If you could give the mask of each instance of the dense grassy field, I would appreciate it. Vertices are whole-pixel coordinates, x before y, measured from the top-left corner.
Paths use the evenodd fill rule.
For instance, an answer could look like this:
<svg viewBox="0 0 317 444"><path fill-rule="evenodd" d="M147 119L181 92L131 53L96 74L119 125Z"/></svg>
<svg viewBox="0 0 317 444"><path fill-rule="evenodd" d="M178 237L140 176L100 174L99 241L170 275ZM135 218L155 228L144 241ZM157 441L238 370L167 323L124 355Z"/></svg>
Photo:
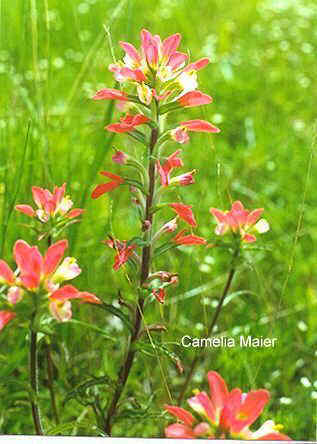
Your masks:
<svg viewBox="0 0 317 444"><path fill-rule="evenodd" d="M215 225L209 207L228 208L231 200L242 200L247 208L263 207L272 230L262 236L240 265L218 325L218 332L231 336L247 334L278 337L276 349L217 349L209 352L196 371L191 389L206 387L206 371L213 369L222 374L231 387L267 388L273 396L263 416L283 424L288 435L297 440L315 440L317 385L316 359L317 349L316 283L317 195L313 181L315 169L314 144L317 92L316 87L317 5L313 0L287 1L251 0L247 2L200 0L194 8L192 0L64 0L1 1L0 96L0 243L1 257L12 264L12 245L19 238L35 244L35 236L25 225L26 217L14 211L15 203L31 203L31 185L50 187L65 182L76 206L87 209L82 222L70 227L67 233L72 253L85 271L76 280L76 285L93 292L108 303L116 303L119 288L127 300L135 298L124 271L113 272L113 252L100 242L110 233L121 239L129 239L137 233L137 220L127 193L116 191L95 201L90 198L91 189L100 181L97 172L103 169L121 172L120 167L111 165L112 146L136 151L139 147L121 136L104 132L104 125L119 119L119 111L110 104L92 102L91 97L98 88L115 86L112 75L107 68L114 54L117 59L123 54L116 42L123 40L139 45L139 32L144 27L163 36L178 32L183 35L182 48L189 51L194 60L207 55L212 63L200 73L200 89L215 98L212 105L182 112L172 118L181 120L196 118L209 120L222 129L219 135L194 135L183 150L184 164L198 170L196 184L177 194L188 204L192 204L199 223L198 234L212 239ZM84 326L71 322L62 324L52 323L54 375L58 407L63 413L63 424L55 428L50 406L44 359L45 346L40 348L43 364L40 369L41 403L46 433L100 435L91 407L80 403L80 396L71 399L62 407L66 395L88 379L105 375L115 379L128 334L120 320L93 307L81 306L74 309L74 318L90 325ZM168 326L168 331L155 337L181 358L184 368L190 362L193 352L178 345L183 335L202 336L225 281L230 255L222 249L181 248L160 260L162 269L179 272L179 284L169 295L163 308L154 302L146 309L145 320L150 324L161 322ZM115 436L162 436L163 427L171 420L163 415L163 403L175 399L184 379L167 356L139 353L124 395L124 413L113 429ZM31 415L24 414L29 407L27 374L28 344L27 329L8 327L0 335L0 433L33 434ZM90 389L105 401L111 389L105 384Z"/></svg>

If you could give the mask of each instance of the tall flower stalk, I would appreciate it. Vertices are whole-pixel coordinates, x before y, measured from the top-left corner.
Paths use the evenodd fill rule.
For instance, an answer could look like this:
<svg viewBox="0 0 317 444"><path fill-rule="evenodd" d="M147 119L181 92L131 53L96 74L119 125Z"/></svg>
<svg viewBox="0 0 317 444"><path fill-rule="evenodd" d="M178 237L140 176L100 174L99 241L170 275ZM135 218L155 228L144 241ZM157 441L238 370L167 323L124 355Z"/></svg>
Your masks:
<svg viewBox="0 0 317 444"><path fill-rule="evenodd" d="M162 41L158 35L152 35L148 30L141 30L141 50L126 42L119 42L125 53L124 60L109 66L116 79L125 88L121 90L106 88L97 92L94 97L95 100L117 100L119 107L128 113L117 122L107 125L106 130L126 135L145 146L147 150L146 161L117 150L112 159L114 163L131 167L136 171L136 177L130 175L122 177L107 170L100 173L111 180L96 186L92 193L92 198L96 198L120 186L129 185L132 201L137 208L140 220L141 233L130 240L111 239L105 243L116 251L114 270L118 271L123 266L135 265L137 269L136 273L130 270L131 278L137 288L134 311L133 326L126 353L120 368L116 388L106 410L104 421L105 432L110 436L119 401L124 390L135 358L136 350L135 344L138 340L142 326L143 316L146 302L153 297L160 303L164 303L167 287L177 283L177 274L170 271L153 270L152 258L156 251L162 252L181 245L204 245L206 240L184 229L175 234L171 234L178 229L179 223L185 223L191 230L197 226L192 207L181 202L162 202L166 195L165 192L176 187L194 184L195 170L175 176L174 170L184 167L180 149L167 156L166 149L168 142L184 144L190 140L187 131L217 133L218 129L210 123L202 120L195 120L183 122L172 128L165 128L167 114L184 108L208 104L212 101L211 97L197 90L197 72L209 63L207 57L186 65L188 55L177 50L181 39L180 34L175 34ZM158 216L163 207L173 211L173 219L166 221Z"/></svg>
<svg viewBox="0 0 317 444"><path fill-rule="evenodd" d="M78 222L76 218L83 213L82 209L71 209L73 203L65 193L66 184L60 187L55 187L53 193L46 189L38 187L32 187L33 198L37 206L35 211L31 206L23 204L16 206L16 210L32 218L34 223L30 226L37 234L38 240L48 237L48 248L43 256L37 246L31 246L21 239L16 242L13 249L13 256L17 266L14 272L5 260L0 259L0 283L4 294L3 299L8 310L0 310L0 331L10 322L23 323L28 322L30 339L29 360L30 402L35 434L44 435L41 419L38 397L38 331L45 332L45 327L41 323L41 319L47 316L47 307L52 318L60 322L66 322L72 318L72 299L78 299L82 302L97 304L102 303L94 294L79 290L71 285L60 285L65 281L76 278L81 272L75 258L67 257L62 260L69 243L66 239L52 243L52 239L56 237L71 223ZM56 423L59 421L52 378L52 364L49 346L47 346L47 356L49 387L53 413ZM36 227L36 222L40 222L40 228Z"/></svg>

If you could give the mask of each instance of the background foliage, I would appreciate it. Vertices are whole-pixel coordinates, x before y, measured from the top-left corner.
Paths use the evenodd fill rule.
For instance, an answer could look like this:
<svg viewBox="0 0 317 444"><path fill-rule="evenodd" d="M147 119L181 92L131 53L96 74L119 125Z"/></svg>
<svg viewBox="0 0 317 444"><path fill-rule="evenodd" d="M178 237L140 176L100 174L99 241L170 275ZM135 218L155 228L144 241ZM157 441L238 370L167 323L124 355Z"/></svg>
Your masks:
<svg viewBox="0 0 317 444"><path fill-rule="evenodd" d="M11 261L12 245L18 237L35 243L33 233L24 226L25 217L12 211L15 203L31 203L30 190L32 185L52 187L65 181L76 205L87 209L82 223L70 228L68 235L72 250L85 271L77 280L78 286L94 292L108 303L116 301L118 288L127 299L134 297L124 272L112 272L113 253L100 242L111 232L121 239L128 239L138 231L136 215L131 208L128 193L115 192L94 202L89 196L100 169L110 169L120 174L120 168L110 166L112 147L125 148L127 140L104 133L104 124L118 118L118 111L107 105L91 102L90 97L98 89L115 85L107 66L111 61L111 36L115 57L122 57L117 40L126 40L138 45L140 28L145 27L164 36L177 32L183 33L182 49L188 48L194 60L207 55L213 61L200 75L201 90L213 96L215 102L204 109L190 110L178 115L179 119L205 118L223 130L218 136L195 135L184 149L184 163L198 169L196 185L180 191L183 201L193 205L199 222L199 234L211 238L214 227L208 207L228 208L230 200L240 199L249 208L263 207L272 229L256 244L266 248L249 252L247 261L241 265L218 325L218 332L230 335L248 334L278 337L277 349L214 349L196 372L193 386L204 387L207 369L219 370L231 387L240 386L246 389L265 387L271 391L272 399L264 415L284 424L286 433L295 439L315 439L317 385L316 368L316 285L314 255L317 233L317 197L311 178L313 167L313 128L316 111L317 90L313 86L316 78L317 6L313 0L252 0L247 2L202 0L193 8L193 0L71 0L12 0L1 3L0 98L0 177L1 257ZM85 381L106 375L114 379L123 352L127 331L119 319L90 306L75 309L74 318L99 327L103 332L74 323L54 325L55 385L64 425L55 430L50 409L44 360L41 366L41 403L48 433L101 435L95 424L92 409L71 398L61 410L66 394ZM165 257L162 269L180 272L180 284L169 296L163 309L153 302L146 310L146 322L162 322L169 326L168 331L154 338L181 357L184 367L190 362L192 352L177 345L184 334L199 336L203 334L224 282L229 258L228 254L217 249L185 248ZM168 356L154 351L147 355L139 352L122 404L123 416L114 429L116 436L160 436L165 421L161 407L171 396L174 400L183 380ZM25 414L28 403L25 376L27 361L27 330L8 327L0 336L0 433L33 433L31 417ZM89 391L106 400L112 383L93 386ZM130 142L130 151L140 149Z"/></svg>

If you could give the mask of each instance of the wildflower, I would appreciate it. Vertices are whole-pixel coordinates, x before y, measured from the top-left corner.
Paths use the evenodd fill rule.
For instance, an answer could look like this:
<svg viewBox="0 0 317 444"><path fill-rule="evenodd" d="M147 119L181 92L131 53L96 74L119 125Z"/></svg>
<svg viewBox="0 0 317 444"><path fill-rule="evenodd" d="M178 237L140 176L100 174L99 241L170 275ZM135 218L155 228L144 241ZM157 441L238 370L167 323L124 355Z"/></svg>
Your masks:
<svg viewBox="0 0 317 444"><path fill-rule="evenodd" d="M111 191L116 188L120 185L124 183L125 181L122 177L106 171L101 171L100 174L105 176L111 179L111 181L107 183L96 186L91 195L92 198L95 199L99 197L107 192Z"/></svg>
<svg viewBox="0 0 317 444"><path fill-rule="evenodd" d="M65 196L66 186L66 182L60 187L55 186L53 193L46 189L39 187L33 186L32 191L33 199L38 209L34 210L31 206L22 204L15 207L16 210L31 217L37 218L39 220L44 223L48 221L52 218L62 217L68 219L72 219L77 217L85 211L84 209L76 208L71 210L73 203L69 196Z"/></svg>
<svg viewBox="0 0 317 444"><path fill-rule="evenodd" d="M189 141L188 131L197 132L207 132L216 133L220 132L220 130L207 121L201 120L188 120L190 121L181 122L178 127L171 131L171 137L177 142L183 144Z"/></svg>
<svg viewBox="0 0 317 444"><path fill-rule="evenodd" d="M111 124L105 127L108 131L114 132L117 133L121 133L130 132L134 130L136 126L149 122L150 119L142 114L138 114L134 115L126 114L126 116L125 117L121 117L120 122L121 123L117 123Z"/></svg>
<svg viewBox="0 0 317 444"><path fill-rule="evenodd" d="M186 93L177 99L178 104L183 107L191 107L209 104L210 103L212 102L212 98L210 96L199 91L191 91Z"/></svg>
<svg viewBox="0 0 317 444"><path fill-rule="evenodd" d="M268 391L263 389L251 391L244 395L241 390L236 388L229 392L226 383L217 372L211 371L207 374L210 391L210 396L204 392L199 392L188 400L188 404L200 417L202 420L199 424L192 414L186 410L176 406L166 405L165 408L169 413L182 422L169 425L165 430L165 435L169 438L213 438L224 439L228 438L241 439L255 439L266 440L270 439L283 440L290 440L290 438L278 432L273 421L268 421L256 432L252 432L249 428L259 417L268 401L270 396Z"/></svg>
<svg viewBox="0 0 317 444"><path fill-rule="evenodd" d="M185 235L186 230L182 230L171 240L178 245L203 245L207 242L204 238L197 236L193 234Z"/></svg>
<svg viewBox="0 0 317 444"><path fill-rule="evenodd" d="M68 247L68 240L62 240L55 243L48 248L44 256L40 252L36 246L31 246L23 240L19 240L15 243L13 251L14 258L18 268L18 272L14 273L8 265L4 261L0 260L0 278L4 284L9 287L7 297L8 302L12 304L16 304L21 301L24 292L32 292L38 295L45 294L50 302L49 306L53 317L58 320L68 320L71 315L70 304L65 302L75 297L66 298L65 294L59 286L64 281L72 279L79 275L82 272L77 263L76 259L68 257L60 264L65 251ZM85 302L100 303L100 300L94 295L85 292L81 292L74 287L68 285L76 292L78 298ZM64 295L62 299L55 296L63 293ZM57 300L60 302L51 304L51 302ZM2 319L7 319L9 315L7 317Z"/></svg>
<svg viewBox="0 0 317 444"><path fill-rule="evenodd" d="M120 41L119 43L125 54L122 60L109 65L109 70L113 73L116 80L121 83L131 83L135 85L137 90L137 95L140 102L147 106L151 103L153 97L158 101L164 101L175 90L182 94L196 89L198 85L197 78L197 72L209 63L209 59L204 58L184 66L189 56L177 50L181 41L181 35L177 33L170 36L163 40L157 35L152 35L147 29L142 29L140 35L141 45L140 50L136 49L131 43ZM131 99L126 93L109 88L98 91L94 97L94 100L100 100L105 99L127 101ZM152 88L153 75L159 80L162 86L162 92ZM169 82L170 89L164 88L164 82Z"/></svg>
<svg viewBox="0 0 317 444"><path fill-rule="evenodd" d="M191 208L192 208L192 206L183 204L181 203L170 203L169 206L170 207L176 212L178 216L190 225L194 227L198 226Z"/></svg>
<svg viewBox="0 0 317 444"><path fill-rule="evenodd" d="M95 96L92 98L95 100L113 100L124 101L128 101L129 99L126 93L123 92L115 89L110 88L106 88L96 92Z"/></svg>
<svg viewBox="0 0 317 444"><path fill-rule="evenodd" d="M251 232L266 233L269 229L269 223L264 219L259 219L264 209L261 208L250 211L244 208L243 204L239 201L235 201L232 206L230 211L224 212L215 208L211 208L210 211L217 220L217 225L215 231L216 235L223 235L230 230L234 233L238 233L243 241L247 243L251 243L256 241L256 236Z"/></svg>
<svg viewBox="0 0 317 444"><path fill-rule="evenodd" d="M0 331L14 318L16 317L16 314L13 312L3 310L1 311L0 312Z"/></svg>

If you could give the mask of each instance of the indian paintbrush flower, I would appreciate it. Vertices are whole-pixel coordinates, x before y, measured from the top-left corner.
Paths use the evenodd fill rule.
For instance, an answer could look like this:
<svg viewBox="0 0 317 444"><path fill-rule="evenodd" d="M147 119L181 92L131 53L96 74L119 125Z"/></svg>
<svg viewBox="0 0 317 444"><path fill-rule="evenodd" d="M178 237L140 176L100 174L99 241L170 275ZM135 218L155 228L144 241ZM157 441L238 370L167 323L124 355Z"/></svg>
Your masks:
<svg viewBox="0 0 317 444"><path fill-rule="evenodd" d="M18 304L26 294L35 294L36 297L41 298L44 294L45 300L49 302L49 306L52 316L59 321L67 321L71 316L71 308L69 299L79 299L84 302L101 303L99 299L94 295L86 292L82 292L71 286L73 290L71 297L67 297L67 290L69 286L60 287L61 283L67 280L73 279L81 273L81 269L79 268L75 259L67 256L61 264L61 261L68 246L67 240L62 240L55 243L48 248L44 256L40 252L36 246L31 246L26 242L22 240L18 240L15 244L13 250L13 254L18 270L14 273L5 261L0 260L0 278L2 283L8 287L7 300L9 304Z"/></svg>
<svg viewBox="0 0 317 444"><path fill-rule="evenodd" d="M223 235L230 231L239 235L244 242L248 243L252 243L256 241L256 238L253 232L264 233L269 230L269 223L264 219L259 219L264 210L263 208L256 209L251 211L244 208L243 204L239 201L235 201L232 205L231 210L224 212L215 208L210 209L211 214L215 217L217 224L215 231L216 235Z"/></svg>
<svg viewBox="0 0 317 444"><path fill-rule="evenodd" d="M257 419L262 412L270 397L269 392L263 389L257 390L253 390L245 394L237 387L229 392L226 383L218 373L214 371L210 371L207 376L210 390L210 394L198 391L194 396L188 399L188 403L199 417L201 422L200 422L188 411L180 407L169 405L165 405L165 409L172 415L177 418L180 422L169 425L165 430L166 437L171 438L191 438L224 439L228 438L239 439L270 440L291 440L289 437L279 432L280 427L275 425L273 421L266 421L258 431L252 432L249 428Z"/></svg>
<svg viewBox="0 0 317 444"><path fill-rule="evenodd" d="M82 214L86 210L78 208L71 209L73 205L72 199L65 195L66 187L66 182L61 187L55 186L53 192L51 192L47 189L35 186L32 187L32 191L33 199L38 209L34 209L29 205L22 204L16 205L15 209L20 212L38 220L44 224L53 218L73 219Z"/></svg>

